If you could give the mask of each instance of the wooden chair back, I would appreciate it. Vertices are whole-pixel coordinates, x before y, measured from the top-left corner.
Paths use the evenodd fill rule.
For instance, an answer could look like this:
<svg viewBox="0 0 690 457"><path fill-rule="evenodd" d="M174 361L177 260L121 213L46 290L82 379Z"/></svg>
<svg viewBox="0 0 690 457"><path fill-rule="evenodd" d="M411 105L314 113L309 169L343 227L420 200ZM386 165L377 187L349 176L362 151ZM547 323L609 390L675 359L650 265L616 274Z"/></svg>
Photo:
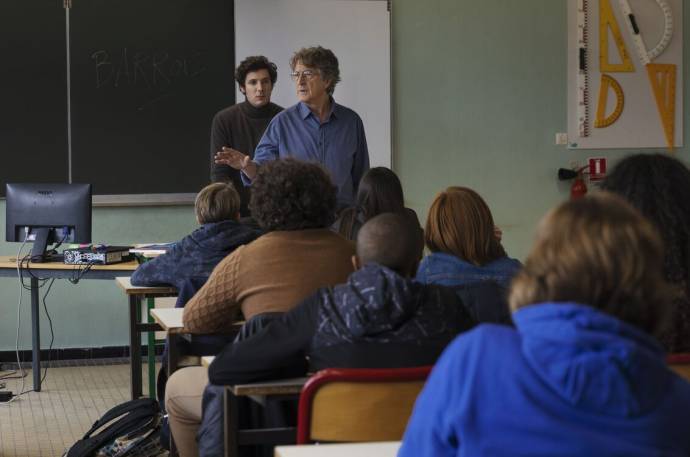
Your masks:
<svg viewBox="0 0 690 457"><path fill-rule="evenodd" d="M416 400L432 367L415 367L395 369L329 369L318 372L305 385L300 396L298 420L297 443L326 442L396 441L401 439Z"/></svg>

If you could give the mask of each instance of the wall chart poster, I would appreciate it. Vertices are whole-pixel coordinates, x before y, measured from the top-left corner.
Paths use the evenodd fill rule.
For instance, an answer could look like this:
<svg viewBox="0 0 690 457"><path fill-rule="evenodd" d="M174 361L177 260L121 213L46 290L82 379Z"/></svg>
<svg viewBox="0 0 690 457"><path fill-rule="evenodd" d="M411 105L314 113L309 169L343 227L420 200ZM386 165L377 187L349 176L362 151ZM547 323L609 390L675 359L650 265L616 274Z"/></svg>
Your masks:
<svg viewBox="0 0 690 457"><path fill-rule="evenodd" d="M683 23L682 0L568 0L568 147L577 149L606 148L671 148L683 146L683 54Z"/></svg>

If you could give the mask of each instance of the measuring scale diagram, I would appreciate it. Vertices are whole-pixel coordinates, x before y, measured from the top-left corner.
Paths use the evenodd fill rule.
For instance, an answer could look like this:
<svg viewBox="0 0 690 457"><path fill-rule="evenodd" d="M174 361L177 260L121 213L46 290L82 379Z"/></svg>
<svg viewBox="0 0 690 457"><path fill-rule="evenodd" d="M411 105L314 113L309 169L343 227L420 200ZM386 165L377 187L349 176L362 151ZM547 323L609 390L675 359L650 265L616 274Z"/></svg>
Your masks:
<svg viewBox="0 0 690 457"><path fill-rule="evenodd" d="M571 49L570 81L575 81L575 109L568 114L575 113L575 124L569 116L569 138L571 147L652 147L665 145L671 151L678 142L676 136L677 119L681 113L677 111L677 83L682 60L682 36L678 36L678 25L673 18L682 18L680 1L664 0L573 0L576 4L575 18L576 28L575 52ZM662 144L648 144L652 136L661 139Z"/></svg>

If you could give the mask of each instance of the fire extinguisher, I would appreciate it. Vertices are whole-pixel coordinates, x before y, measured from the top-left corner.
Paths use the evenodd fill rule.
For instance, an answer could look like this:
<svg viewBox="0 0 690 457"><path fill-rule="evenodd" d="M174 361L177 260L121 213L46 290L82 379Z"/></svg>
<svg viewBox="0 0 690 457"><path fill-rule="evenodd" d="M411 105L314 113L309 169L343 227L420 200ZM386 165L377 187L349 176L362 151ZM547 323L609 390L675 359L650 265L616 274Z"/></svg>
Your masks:
<svg viewBox="0 0 690 457"><path fill-rule="evenodd" d="M576 177L573 181L570 191L570 196L571 200L584 197L587 192L587 187L584 180L582 169L579 169Z"/></svg>

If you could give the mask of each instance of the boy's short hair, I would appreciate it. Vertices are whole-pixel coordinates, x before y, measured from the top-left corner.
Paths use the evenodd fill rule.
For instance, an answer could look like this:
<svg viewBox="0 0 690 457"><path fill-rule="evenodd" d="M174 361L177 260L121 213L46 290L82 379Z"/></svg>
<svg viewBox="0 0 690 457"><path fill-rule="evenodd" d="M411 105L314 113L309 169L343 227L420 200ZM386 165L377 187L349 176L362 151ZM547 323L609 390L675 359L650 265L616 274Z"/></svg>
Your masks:
<svg viewBox="0 0 690 457"><path fill-rule="evenodd" d="M403 275L410 274L412 269L416 266L421 257L422 244L420 239L419 228L410 218L400 214L388 213L382 213L368 220L359 231L357 238L356 252L362 264L375 263L385 266Z"/></svg>
<svg viewBox="0 0 690 457"><path fill-rule="evenodd" d="M204 187L197 195L195 201L195 214L200 224L203 224L237 219L240 206L240 198L238 193L232 184L228 182L217 182Z"/></svg>

